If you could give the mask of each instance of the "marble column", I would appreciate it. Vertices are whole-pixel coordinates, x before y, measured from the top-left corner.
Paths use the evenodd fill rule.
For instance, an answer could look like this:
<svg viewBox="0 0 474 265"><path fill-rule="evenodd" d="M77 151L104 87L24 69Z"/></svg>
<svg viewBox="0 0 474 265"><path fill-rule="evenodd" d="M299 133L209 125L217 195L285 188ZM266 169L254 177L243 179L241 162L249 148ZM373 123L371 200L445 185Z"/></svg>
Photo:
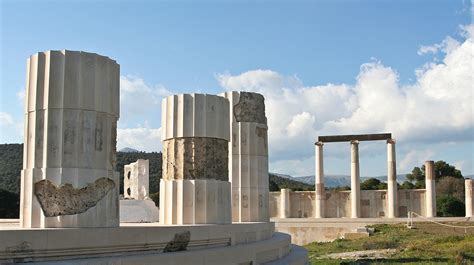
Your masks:
<svg viewBox="0 0 474 265"><path fill-rule="evenodd" d="M290 191L292 190L288 189L281 189L280 198L280 218L289 218L291 215Z"/></svg>
<svg viewBox="0 0 474 265"><path fill-rule="evenodd" d="M116 145L117 121L119 117L119 85L120 67L114 60L97 54L78 51L61 50L40 52L31 56L27 61L27 74L25 106L23 169L21 173L20 226L27 228L73 227L119 227L119 174L116 170Z"/></svg>
<svg viewBox="0 0 474 265"><path fill-rule="evenodd" d="M318 141L315 145L315 198L315 218L325 218L325 205L326 195L324 185L324 176L323 153L323 143Z"/></svg>
<svg viewBox="0 0 474 265"><path fill-rule="evenodd" d="M269 186L268 163L268 133L267 119L265 113L265 101L263 95L257 93L232 91L220 94L229 100L230 139L229 144L229 178L232 188L232 222L269 222Z"/></svg>
<svg viewBox="0 0 474 265"><path fill-rule="evenodd" d="M395 140L389 139L387 142L387 167L388 171L387 178L387 205L388 211L387 218L393 218L397 217L398 202L397 195L398 191L397 190L397 182L396 161Z"/></svg>
<svg viewBox="0 0 474 265"><path fill-rule="evenodd" d="M465 201L466 213L466 217L473 217L474 209L474 180L472 179L465 179Z"/></svg>
<svg viewBox="0 0 474 265"><path fill-rule="evenodd" d="M425 190L426 212L426 217L436 217L436 197L435 180L435 176L434 161L426 161L425 164Z"/></svg>
<svg viewBox="0 0 474 265"><path fill-rule="evenodd" d="M351 143L351 218L360 218L360 180L359 161L359 157L358 146L359 142L354 139Z"/></svg>
<svg viewBox="0 0 474 265"><path fill-rule="evenodd" d="M200 94L181 94L164 98L162 104L162 125L163 163L162 178L160 182L160 223L165 224L224 224L231 223L231 187L228 176L229 171L228 167L229 119L229 101L225 98L214 95Z"/></svg>

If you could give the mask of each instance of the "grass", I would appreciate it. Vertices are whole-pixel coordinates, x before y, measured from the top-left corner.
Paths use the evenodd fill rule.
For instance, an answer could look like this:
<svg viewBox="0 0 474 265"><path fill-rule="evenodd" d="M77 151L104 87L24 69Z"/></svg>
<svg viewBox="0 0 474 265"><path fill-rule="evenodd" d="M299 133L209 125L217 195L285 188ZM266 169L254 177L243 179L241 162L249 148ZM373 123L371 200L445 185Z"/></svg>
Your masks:
<svg viewBox="0 0 474 265"><path fill-rule="evenodd" d="M396 225L374 225L375 231L374 235L367 238L363 238L351 240L339 239L335 241L327 243L312 243L305 246L308 250L309 257L311 264L380 264L384 263L393 264L474 264L474 229L472 228L465 233L465 229L445 227L430 223L416 223L414 229L409 229L404 225L400 224ZM340 260L323 258L325 254L367 250L374 250L377 249L398 249L397 253L380 260ZM452 224L467 226L473 223L460 222Z"/></svg>

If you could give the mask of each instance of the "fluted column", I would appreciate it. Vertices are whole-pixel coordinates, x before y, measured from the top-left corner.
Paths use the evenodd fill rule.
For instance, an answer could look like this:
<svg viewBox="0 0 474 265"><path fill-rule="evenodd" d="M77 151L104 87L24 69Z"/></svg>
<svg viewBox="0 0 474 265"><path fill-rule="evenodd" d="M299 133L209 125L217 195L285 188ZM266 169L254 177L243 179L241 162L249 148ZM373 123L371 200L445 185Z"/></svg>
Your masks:
<svg viewBox="0 0 474 265"><path fill-rule="evenodd" d="M474 180L472 179L465 179L465 201L466 213L466 217L473 217L474 208Z"/></svg>
<svg viewBox="0 0 474 265"><path fill-rule="evenodd" d="M350 142L351 146L351 218L360 218L360 179L359 162L358 141L355 140Z"/></svg>
<svg viewBox="0 0 474 265"><path fill-rule="evenodd" d="M387 203L388 211L387 218L393 218L397 217L398 202L397 197L397 180L396 163L396 159L395 142L392 138L387 141L387 167L388 171L387 178L387 196Z"/></svg>
<svg viewBox="0 0 474 265"><path fill-rule="evenodd" d="M119 225L119 175L116 171L116 143L117 121L119 117L119 86L120 66L112 59L97 54L78 51L43 51L33 55L27 60L27 75L25 105L25 123L23 165L21 181L20 212L20 227L37 228L62 227L115 227Z"/></svg>
<svg viewBox="0 0 474 265"><path fill-rule="evenodd" d="M195 94L183 94L170 96L164 99L162 105L162 127L163 161L162 179L160 183L160 224L216 224L231 223L231 187L228 178L228 166L229 118L229 101L225 98L213 95Z"/></svg>
<svg viewBox="0 0 474 265"><path fill-rule="evenodd" d="M269 186L268 163L268 132L267 119L265 113L265 100L262 94L248 92L239 92L233 91L220 94L229 100L230 139L229 146L229 178L232 188L232 222L269 222Z"/></svg>
<svg viewBox="0 0 474 265"><path fill-rule="evenodd" d="M435 176L434 161L426 161L425 164L425 186L426 194L425 192L426 210L426 217L435 217L436 215L436 199L435 180Z"/></svg>
<svg viewBox="0 0 474 265"><path fill-rule="evenodd" d="M291 214L291 208L290 210L291 205L290 200L290 189L281 189L280 198L280 218L289 218Z"/></svg>
<svg viewBox="0 0 474 265"><path fill-rule="evenodd" d="M326 197L324 185L324 176L323 153L323 143L318 141L315 145L315 191L316 195L315 204L315 218L325 218L325 203Z"/></svg>

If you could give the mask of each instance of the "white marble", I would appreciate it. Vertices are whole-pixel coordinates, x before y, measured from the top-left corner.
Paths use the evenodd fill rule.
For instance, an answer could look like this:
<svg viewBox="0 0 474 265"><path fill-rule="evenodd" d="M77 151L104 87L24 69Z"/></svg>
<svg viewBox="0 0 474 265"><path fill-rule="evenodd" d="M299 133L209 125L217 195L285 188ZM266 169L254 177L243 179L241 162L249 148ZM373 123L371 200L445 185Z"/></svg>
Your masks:
<svg viewBox="0 0 474 265"><path fill-rule="evenodd" d="M326 194L324 186L324 176L323 153L323 143L318 141L315 145L315 191L316 195L315 204L315 218L325 218L325 206Z"/></svg>
<svg viewBox="0 0 474 265"><path fill-rule="evenodd" d="M162 141L173 138L190 137L203 137L223 139L229 141L229 123L228 119L229 115L229 101L224 98L215 95L201 94L194 93L192 94L183 94L168 96L162 100L162 114L161 123L162 121L161 138Z"/></svg>
<svg viewBox="0 0 474 265"><path fill-rule="evenodd" d="M159 209L152 200L148 199L143 200L127 199L121 199L120 202L120 222L125 223L142 223L159 222Z"/></svg>
<svg viewBox="0 0 474 265"><path fill-rule="evenodd" d="M358 141L351 141L351 198L351 218L358 218L361 216L360 213L360 179L359 162Z"/></svg>
<svg viewBox="0 0 474 265"><path fill-rule="evenodd" d="M425 185L426 193L425 197L426 205L426 217L436 217L436 197L435 180L435 176L434 161L426 161L425 164Z"/></svg>
<svg viewBox="0 0 474 265"><path fill-rule="evenodd" d="M119 115L119 65L110 58L91 53L63 50L42 52L32 55L27 61L27 74L25 104L25 122L23 167L21 180L20 217L22 227L107 227L119 225L118 206L119 173L115 171L116 157L116 128ZM85 211L77 214L59 214L56 216L46 217L44 209L48 211L49 207L45 204L43 209L39 202L38 194L48 195L45 189L35 189L35 185L42 183L50 183L58 188L69 184L81 194L86 194L80 189L93 184L98 180L105 178L114 183L114 188L108 189L106 195Z"/></svg>
<svg viewBox="0 0 474 265"><path fill-rule="evenodd" d="M394 218L398 216L397 212L398 208L397 187L396 159L395 142L393 139L387 140L387 168L388 172L387 177L387 209L388 207L387 216L389 218Z"/></svg>
<svg viewBox="0 0 474 265"><path fill-rule="evenodd" d="M149 196L149 160L139 159L137 161L130 164L124 166L124 198L130 199L143 200L147 199Z"/></svg>
<svg viewBox="0 0 474 265"><path fill-rule="evenodd" d="M465 201L466 213L466 217L473 217L474 209L474 180L472 179L465 179Z"/></svg>
<svg viewBox="0 0 474 265"><path fill-rule="evenodd" d="M160 185L160 224L222 224L231 223L231 215L230 211L231 207L230 196L230 183L216 180L161 180Z"/></svg>
<svg viewBox="0 0 474 265"><path fill-rule="evenodd" d="M291 215L291 210L290 191L292 190L288 189L281 189L280 198L280 218L289 218Z"/></svg>
<svg viewBox="0 0 474 265"><path fill-rule="evenodd" d="M253 119L254 121L242 121L237 119L235 113L236 106L241 103L240 98L241 93L261 99L264 97L259 94L246 92L239 92L233 91L221 94L221 96L226 98L230 101L229 110L230 131L229 154L229 180L232 185L232 222L241 222L269 221L268 196L269 196L268 183L268 128L266 122L266 117L264 122L257 120L255 116L265 117L264 101L256 100L249 102L251 104L239 106L242 111L248 114L245 118L249 120ZM255 104L262 104L259 109L262 113L255 113Z"/></svg>

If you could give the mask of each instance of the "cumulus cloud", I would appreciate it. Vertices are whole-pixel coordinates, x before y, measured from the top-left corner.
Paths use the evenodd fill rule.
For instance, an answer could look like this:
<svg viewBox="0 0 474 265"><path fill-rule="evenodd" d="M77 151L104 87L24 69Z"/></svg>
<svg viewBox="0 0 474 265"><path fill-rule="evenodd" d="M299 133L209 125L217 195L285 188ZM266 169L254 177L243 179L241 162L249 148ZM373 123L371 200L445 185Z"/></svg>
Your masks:
<svg viewBox="0 0 474 265"><path fill-rule="evenodd" d="M119 150L125 147L133 148L142 151L159 151L162 149L160 136L161 132L161 128L157 128L159 123L161 110L161 99L173 93L161 85L151 85L146 83L142 78L135 76L120 76L120 92L121 116L119 122L119 126L117 134L117 145ZM150 125L149 121L153 121Z"/></svg>
<svg viewBox="0 0 474 265"><path fill-rule="evenodd" d="M0 126L5 126L12 125L14 123L13 118L9 113L4 112L0 112Z"/></svg>
<svg viewBox="0 0 474 265"><path fill-rule="evenodd" d="M142 122L150 117L160 117L161 100L162 98L171 94L171 92L161 85L152 86L146 83L143 79L136 76L120 76L120 95L121 113L120 124L127 127L134 126L137 121Z"/></svg>
<svg viewBox="0 0 474 265"><path fill-rule="evenodd" d="M400 160L399 165L399 169L403 172L409 172L416 166L420 166L423 162L434 158L435 153L433 150L429 149L425 149L423 150L412 150L410 151Z"/></svg>
<svg viewBox="0 0 474 265"><path fill-rule="evenodd" d="M117 139L118 137L117 149L119 150L126 147L130 147L136 149L140 151L152 152L153 151L159 151L162 149L161 142L161 128L156 129L152 128L141 127L139 128L125 128L117 130Z"/></svg>
<svg viewBox="0 0 474 265"><path fill-rule="evenodd" d="M409 85L401 84L399 75L396 70L384 65L379 61L374 61L361 65L355 84L328 84L316 86L307 86L295 76L286 76L270 70L257 70L245 72L239 75L223 74L217 75L217 79L223 89L250 91L261 93L265 96L269 128L270 154L277 160L285 159L293 163L298 156L312 156L313 149L307 146L313 143L317 135L392 132L396 139L406 142L474 141L474 129L473 64L474 60L473 25L462 27L462 35L465 39L461 41L448 37L439 44L420 48L419 54L425 54L429 52L444 53L442 61L434 60L416 70L417 80ZM404 163L409 164L409 156Z"/></svg>

